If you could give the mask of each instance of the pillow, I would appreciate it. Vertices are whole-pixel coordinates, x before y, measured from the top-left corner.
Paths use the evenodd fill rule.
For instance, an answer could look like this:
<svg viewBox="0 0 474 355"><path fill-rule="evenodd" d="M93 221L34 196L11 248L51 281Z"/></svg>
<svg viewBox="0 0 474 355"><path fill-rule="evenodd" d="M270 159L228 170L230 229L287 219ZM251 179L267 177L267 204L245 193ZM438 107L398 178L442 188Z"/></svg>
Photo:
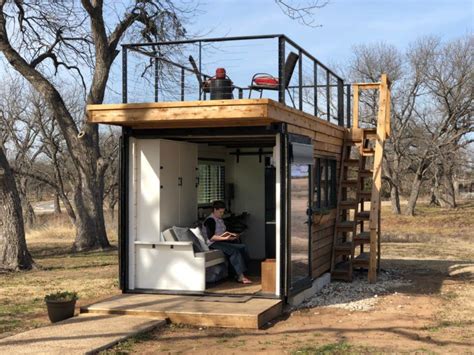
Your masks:
<svg viewBox="0 0 474 355"><path fill-rule="evenodd" d="M163 240L167 242L169 242L178 241L178 240L174 232L170 227L162 232Z"/></svg>
<svg viewBox="0 0 474 355"><path fill-rule="evenodd" d="M203 250L204 251L208 251L210 250L203 235L202 236L201 229L198 227L194 228L191 228L190 231L196 236L200 243L201 247Z"/></svg>
<svg viewBox="0 0 474 355"><path fill-rule="evenodd" d="M184 228L173 226L172 229L178 241L191 241L193 244L193 249L195 253L198 252L203 252L201 245L197 237L191 232L189 228Z"/></svg>

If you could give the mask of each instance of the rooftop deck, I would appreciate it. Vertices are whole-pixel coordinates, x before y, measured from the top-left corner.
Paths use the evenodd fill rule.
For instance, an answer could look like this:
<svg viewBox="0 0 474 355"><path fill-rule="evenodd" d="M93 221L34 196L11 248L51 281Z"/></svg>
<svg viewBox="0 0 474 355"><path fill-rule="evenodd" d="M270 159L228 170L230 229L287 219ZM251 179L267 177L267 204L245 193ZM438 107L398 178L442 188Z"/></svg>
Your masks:
<svg viewBox="0 0 474 355"><path fill-rule="evenodd" d="M343 127L350 127L350 105L351 89L343 79L300 46L283 34L272 35L199 39L168 42L126 44L122 46L122 80L121 105L89 105L89 122L120 125L135 128L218 127L235 126L263 126L276 122L296 123L300 127L310 128L312 124L327 122ZM265 78L273 80L273 84L260 84L255 81L263 72ZM226 68L226 79L213 75L217 68ZM116 98L107 102L118 102Z"/></svg>
<svg viewBox="0 0 474 355"><path fill-rule="evenodd" d="M270 99L243 99L239 100L225 100L197 101L124 104L90 105L86 108L89 113L89 122L117 125L136 129L155 128L184 128L207 127L252 126L266 126L273 123L284 122L305 129L314 131L322 129L332 136L342 136L343 128L304 112L286 106Z"/></svg>

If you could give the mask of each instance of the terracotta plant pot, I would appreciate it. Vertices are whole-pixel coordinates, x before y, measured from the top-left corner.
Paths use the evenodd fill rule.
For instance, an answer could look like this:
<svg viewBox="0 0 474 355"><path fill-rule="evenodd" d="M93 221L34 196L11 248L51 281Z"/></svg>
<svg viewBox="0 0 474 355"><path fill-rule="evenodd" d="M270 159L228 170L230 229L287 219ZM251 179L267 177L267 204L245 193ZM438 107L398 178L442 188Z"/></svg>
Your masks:
<svg viewBox="0 0 474 355"><path fill-rule="evenodd" d="M76 299L68 301L56 301L48 300L46 301L48 313L49 318L52 323L55 323L74 316L74 311L75 309Z"/></svg>

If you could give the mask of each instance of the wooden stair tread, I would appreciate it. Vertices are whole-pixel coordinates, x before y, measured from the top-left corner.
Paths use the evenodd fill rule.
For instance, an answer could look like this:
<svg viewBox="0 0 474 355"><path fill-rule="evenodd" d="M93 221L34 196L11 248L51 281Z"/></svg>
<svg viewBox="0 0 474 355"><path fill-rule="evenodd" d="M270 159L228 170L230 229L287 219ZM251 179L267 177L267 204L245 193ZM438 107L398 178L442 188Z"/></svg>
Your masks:
<svg viewBox="0 0 474 355"><path fill-rule="evenodd" d="M354 243L359 244L369 243L370 241L370 232L365 231L365 232L358 233L354 238Z"/></svg>
<svg viewBox="0 0 474 355"><path fill-rule="evenodd" d="M353 247L353 243L349 241L347 242L340 243L336 245L335 246L335 250L338 251L352 251Z"/></svg>
<svg viewBox="0 0 474 355"><path fill-rule="evenodd" d="M339 222L336 226L336 228L341 229L352 229L354 226L356 222L354 221L342 221L344 222Z"/></svg>
<svg viewBox="0 0 474 355"><path fill-rule="evenodd" d="M357 200L353 199L348 199L350 200L344 200L340 201L339 206L343 208L346 207L347 210L347 207L352 208L356 208L358 203L357 204Z"/></svg>
<svg viewBox="0 0 474 355"><path fill-rule="evenodd" d="M361 153L362 156L367 157L374 156L375 154L375 150L371 149L369 150L362 150Z"/></svg>
<svg viewBox="0 0 474 355"><path fill-rule="evenodd" d="M359 220L369 220L370 218L370 211L361 211L356 214L356 219Z"/></svg>
<svg viewBox="0 0 474 355"><path fill-rule="evenodd" d="M352 281L352 267L350 262L348 261L343 261L345 262L340 262L336 264L332 272L331 273L331 278L337 280L350 281L348 282Z"/></svg>
<svg viewBox="0 0 474 355"><path fill-rule="evenodd" d="M353 265L353 267L361 267L368 266L370 261L370 252L364 252L362 253L356 257L354 259L352 263Z"/></svg>
<svg viewBox="0 0 474 355"><path fill-rule="evenodd" d="M373 171L371 170L360 170L359 172L359 176L362 177L373 177Z"/></svg>
<svg viewBox="0 0 474 355"><path fill-rule="evenodd" d="M359 181L355 180L349 179L351 180L345 180L341 182L342 186L345 187L356 187L358 182Z"/></svg>
<svg viewBox="0 0 474 355"><path fill-rule="evenodd" d="M357 159L345 159L344 161L344 165L347 166L353 166L358 167L359 165L359 160Z"/></svg>

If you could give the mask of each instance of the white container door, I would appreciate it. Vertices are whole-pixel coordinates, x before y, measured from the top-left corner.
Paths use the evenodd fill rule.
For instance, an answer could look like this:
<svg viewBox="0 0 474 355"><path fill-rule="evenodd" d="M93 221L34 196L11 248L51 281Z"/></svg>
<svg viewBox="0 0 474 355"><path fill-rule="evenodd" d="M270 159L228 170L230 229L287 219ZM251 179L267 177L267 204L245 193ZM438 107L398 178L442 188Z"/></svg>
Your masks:
<svg viewBox="0 0 474 355"><path fill-rule="evenodd" d="M187 227L191 227L193 223L197 220L197 197L198 155L197 145L190 143L180 143L180 194L179 198L180 210L180 226Z"/></svg>
<svg viewBox="0 0 474 355"><path fill-rule="evenodd" d="M161 231L180 223L179 218L179 176L180 178L179 155L180 143L175 141L160 140L160 145L155 154L160 154L160 184L156 187L160 189L160 208L159 212L161 219ZM143 213L148 213L148 211L143 211Z"/></svg>

